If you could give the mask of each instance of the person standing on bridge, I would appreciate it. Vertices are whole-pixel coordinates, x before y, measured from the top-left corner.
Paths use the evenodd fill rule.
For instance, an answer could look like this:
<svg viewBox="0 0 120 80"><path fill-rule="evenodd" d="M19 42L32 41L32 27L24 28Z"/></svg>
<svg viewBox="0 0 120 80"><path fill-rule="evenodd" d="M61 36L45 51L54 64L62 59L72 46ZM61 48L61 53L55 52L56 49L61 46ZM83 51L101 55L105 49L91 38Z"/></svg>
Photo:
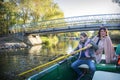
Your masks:
<svg viewBox="0 0 120 80"><path fill-rule="evenodd" d="M108 34L108 30L104 27L101 27L98 32L98 35L96 36L92 39L98 46L98 50L96 50L96 57L95 55L96 59L96 62L99 63L100 63L102 56L103 52L105 55L106 64L107 63L109 63L114 60L115 56L115 51L111 40Z"/></svg>
<svg viewBox="0 0 120 80"><path fill-rule="evenodd" d="M85 48L85 49L79 52L78 59L74 62L73 62L71 66L73 69L78 75L78 79L76 80L80 80L80 77L81 79L84 75L84 71L83 73L79 68L79 66L83 64L87 64L89 67L91 74L91 79L89 80L91 80L93 76L96 69L95 65L93 61L94 57L94 53L96 49L98 49L97 45L90 39L88 37L86 33L84 32L83 31L80 35L80 41L77 47L78 48L74 48L76 49L72 52L70 53L72 54L76 53L74 52L83 48Z"/></svg>

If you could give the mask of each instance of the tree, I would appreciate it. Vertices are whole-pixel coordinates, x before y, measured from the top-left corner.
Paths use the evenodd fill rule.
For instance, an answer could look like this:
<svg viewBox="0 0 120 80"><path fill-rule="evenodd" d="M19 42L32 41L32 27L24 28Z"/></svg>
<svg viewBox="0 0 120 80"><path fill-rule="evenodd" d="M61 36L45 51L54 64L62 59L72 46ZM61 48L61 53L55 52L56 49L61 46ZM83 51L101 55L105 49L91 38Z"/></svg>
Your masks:
<svg viewBox="0 0 120 80"><path fill-rule="evenodd" d="M0 34L3 35L8 34L9 30L8 29L12 22L13 24L15 20L12 19L14 18L16 18L12 16L14 11L16 10L14 4L7 2L0 2L0 26L1 24L0 28L1 28Z"/></svg>
<svg viewBox="0 0 120 80"><path fill-rule="evenodd" d="M28 29L30 30L35 27L38 27L35 29L39 28L40 30L41 26L36 24L39 23L41 21L50 20L52 19L63 18L64 16L63 12L59 9L59 7L55 2L54 4L53 0L22 0L19 4L18 6L19 10L19 14L23 15L21 17L21 21L22 19L23 24L30 23L32 28Z"/></svg>
<svg viewBox="0 0 120 80"><path fill-rule="evenodd" d="M34 22L46 20L55 19L59 18L63 18L64 16L63 12L59 9L59 7L55 2L54 4L53 0L23 0L20 4L22 9L23 7L29 10L26 11L30 13L29 15L32 17L33 21Z"/></svg>
<svg viewBox="0 0 120 80"><path fill-rule="evenodd" d="M22 28L22 26L22 25L26 24L31 23L29 24L34 23L38 23L40 21L48 20L52 19L63 18L64 16L63 12L60 10L57 4L52 1L54 0L19 0L21 1L16 0L12 0L9 2L0 2L0 9L3 9L4 7L4 11L1 11L0 14L0 20L4 21L3 22L2 24L0 21L0 23L2 26L1 28L1 25L0 27L2 31L0 33L4 33L8 32L8 27L16 25L21 25L21 26L18 26ZM37 26L34 24L32 25L30 26L32 27ZM5 24L6 26L7 27L3 27ZM7 22L7 26L6 24ZM5 29L7 30L4 30Z"/></svg>

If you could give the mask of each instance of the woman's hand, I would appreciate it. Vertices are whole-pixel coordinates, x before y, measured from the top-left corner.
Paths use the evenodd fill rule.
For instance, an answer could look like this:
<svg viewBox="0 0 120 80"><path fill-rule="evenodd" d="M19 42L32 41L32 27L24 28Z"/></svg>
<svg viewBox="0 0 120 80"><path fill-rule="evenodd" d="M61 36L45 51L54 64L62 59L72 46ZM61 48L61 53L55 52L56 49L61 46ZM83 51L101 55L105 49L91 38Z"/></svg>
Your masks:
<svg viewBox="0 0 120 80"><path fill-rule="evenodd" d="M96 55L100 54L104 51L101 49L99 49L96 51Z"/></svg>

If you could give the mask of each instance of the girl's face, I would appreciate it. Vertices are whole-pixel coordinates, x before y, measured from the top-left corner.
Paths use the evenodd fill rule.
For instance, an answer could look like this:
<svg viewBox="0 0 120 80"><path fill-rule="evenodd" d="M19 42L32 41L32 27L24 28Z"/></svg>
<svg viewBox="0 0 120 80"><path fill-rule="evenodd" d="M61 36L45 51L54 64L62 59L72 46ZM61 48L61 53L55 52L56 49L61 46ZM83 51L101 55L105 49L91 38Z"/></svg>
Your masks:
<svg viewBox="0 0 120 80"><path fill-rule="evenodd" d="M107 33L105 30L101 30L100 32L100 36L103 37L104 37L108 34Z"/></svg>
<svg viewBox="0 0 120 80"><path fill-rule="evenodd" d="M85 41L86 37L85 37L81 35L80 37L80 41L83 42Z"/></svg>

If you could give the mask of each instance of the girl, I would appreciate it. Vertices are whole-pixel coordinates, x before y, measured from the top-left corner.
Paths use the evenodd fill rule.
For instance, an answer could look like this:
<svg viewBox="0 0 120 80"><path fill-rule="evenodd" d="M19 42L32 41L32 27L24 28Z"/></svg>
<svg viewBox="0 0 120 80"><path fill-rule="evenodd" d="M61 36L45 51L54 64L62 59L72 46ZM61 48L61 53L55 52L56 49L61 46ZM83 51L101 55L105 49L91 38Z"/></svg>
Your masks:
<svg viewBox="0 0 120 80"><path fill-rule="evenodd" d="M99 30L98 35L93 38L93 40L98 46L98 50L96 52L96 56L95 56L96 58L96 62L99 63L100 63L102 56L103 52L105 55L106 64L107 63L109 63L114 60L115 55L115 51L113 46L112 43L112 42L109 36L106 28L105 27L101 27Z"/></svg>

